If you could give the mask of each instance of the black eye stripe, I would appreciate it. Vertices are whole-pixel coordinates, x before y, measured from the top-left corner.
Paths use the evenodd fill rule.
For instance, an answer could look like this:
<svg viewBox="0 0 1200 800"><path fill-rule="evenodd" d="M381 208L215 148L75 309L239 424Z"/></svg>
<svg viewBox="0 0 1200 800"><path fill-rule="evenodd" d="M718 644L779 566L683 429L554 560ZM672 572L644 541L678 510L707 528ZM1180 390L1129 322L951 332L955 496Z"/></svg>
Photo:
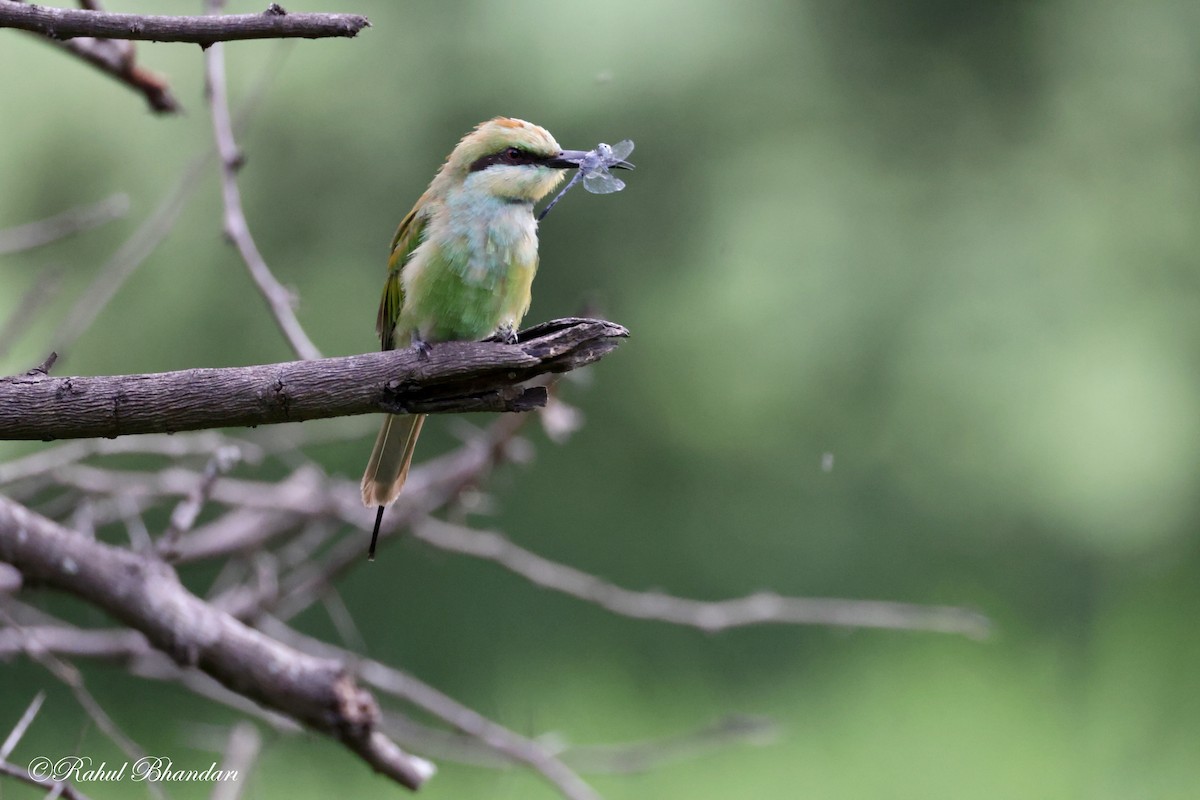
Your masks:
<svg viewBox="0 0 1200 800"><path fill-rule="evenodd" d="M481 157L471 164L468 172L476 172L497 164L508 165L521 165L542 163L546 161L545 157L539 156L517 148L509 147L498 152Z"/></svg>

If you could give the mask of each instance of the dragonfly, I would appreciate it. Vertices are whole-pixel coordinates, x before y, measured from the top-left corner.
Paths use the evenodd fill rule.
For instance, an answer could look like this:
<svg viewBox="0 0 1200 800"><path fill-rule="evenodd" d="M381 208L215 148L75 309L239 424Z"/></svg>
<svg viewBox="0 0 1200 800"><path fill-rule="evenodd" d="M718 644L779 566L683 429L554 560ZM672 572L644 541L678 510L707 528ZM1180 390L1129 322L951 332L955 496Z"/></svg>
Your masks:
<svg viewBox="0 0 1200 800"><path fill-rule="evenodd" d="M587 152L580 161L579 169L567 184L551 201L537 217L540 222L568 191L581 180L585 189L592 194L607 194L621 191L626 185L624 181L608 172L610 168L616 166L627 169L632 169L633 165L624 160L634 151L634 141L627 139L612 145L601 142L593 149Z"/></svg>

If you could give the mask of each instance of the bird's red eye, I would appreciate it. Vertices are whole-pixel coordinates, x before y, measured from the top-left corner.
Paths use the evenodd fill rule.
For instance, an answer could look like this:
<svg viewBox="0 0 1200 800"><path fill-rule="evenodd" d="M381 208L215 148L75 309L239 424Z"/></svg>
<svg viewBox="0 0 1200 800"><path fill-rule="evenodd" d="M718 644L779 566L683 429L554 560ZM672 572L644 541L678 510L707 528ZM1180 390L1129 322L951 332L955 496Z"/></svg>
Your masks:
<svg viewBox="0 0 1200 800"><path fill-rule="evenodd" d="M509 162L516 163L522 160L522 154L520 150L516 148L511 147L505 150L505 157Z"/></svg>

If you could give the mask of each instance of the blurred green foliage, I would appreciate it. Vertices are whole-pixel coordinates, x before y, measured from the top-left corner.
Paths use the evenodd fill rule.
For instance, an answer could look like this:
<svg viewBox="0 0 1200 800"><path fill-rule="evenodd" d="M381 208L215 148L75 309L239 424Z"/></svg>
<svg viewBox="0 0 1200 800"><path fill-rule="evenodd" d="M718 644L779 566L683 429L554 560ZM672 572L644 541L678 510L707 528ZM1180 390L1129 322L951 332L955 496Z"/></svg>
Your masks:
<svg viewBox="0 0 1200 800"><path fill-rule="evenodd" d="M592 301L634 334L570 399L587 413L587 426L563 448L540 442L533 467L497 476L495 525L526 546L627 585L716 599L756 590L974 605L996 619L997 633L984 643L919 634L763 628L713 636L625 619L531 587L497 569L402 543L342 587L373 655L396 663L514 728L597 743L680 733L732 712L768 713L781 723L780 739L637 775L594 778L606 798L1187 798L1200 786L1200 581L1200 312L1200 6L1193 3L766 1L355 3L335 8L309 0L288 9L364 11L375 25L354 41L234 44L227 49L235 104L269 80L244 136L243 194L251 227L276 274L302 296L301 321L328 355L369 350L389 236L459 136L485 117L513 114L546 125L567 148L633 137L638 167L619 196L571 195L546 222L531 321L573 314ZM26 36L0 31L0 95L0 228L124 190L134 202L129 219L55 246L0 260L0 321L45 268L66 266L66 290L0 365L9 374L41 361L53 331L102 263L211 141L197 47L140 44L140 61L167 74L188 113L155 119L131 92ZM62 371L88 374L251 363L289 356L232 250L223 243L214 171L168 238L65 359ZM132 683L119 670L90 670L94 690L134 734L190 765L208 766L197 730L230 717L161 686ZM392 791L324 739L270 741L248 797L318 797ZM551 798L533 776L446 765L424 797ZM82 718L64 691L57 690L18 755L75 749ZM7 730L44 676L30 665L4 665L0 730ZM320 450L328 470L356 479L370 441ZM437 420L417 457L450 447L452 422ZM121 11L181 12L174 3L114 1ZM78 746L121 760L93 731ZM127 797L129 787L93 787L93 797ZM318 635L333 635L316 613L301 620ZM181 787L174 797L206 797L206 787ZM31 449L0 443L0 458Z"/></svg>

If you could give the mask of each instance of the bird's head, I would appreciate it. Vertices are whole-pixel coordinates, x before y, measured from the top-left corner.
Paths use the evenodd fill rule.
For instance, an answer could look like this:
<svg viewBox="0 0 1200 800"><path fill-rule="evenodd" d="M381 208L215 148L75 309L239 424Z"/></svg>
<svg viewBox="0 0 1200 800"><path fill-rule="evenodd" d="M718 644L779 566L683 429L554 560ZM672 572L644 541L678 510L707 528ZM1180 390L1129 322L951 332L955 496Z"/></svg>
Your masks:
<svg viewBox="0 0 1200 800"><path fill-rule="evenodd" d="M586 153L582 151L564 151L550 133L541 127L519 119L498 117L482 123L462 139L441 168L435 186L439 181L445 190L460 186L467 190L513 201L535 203L555 188L563 178L565 170L577 167Z"/></svg>

